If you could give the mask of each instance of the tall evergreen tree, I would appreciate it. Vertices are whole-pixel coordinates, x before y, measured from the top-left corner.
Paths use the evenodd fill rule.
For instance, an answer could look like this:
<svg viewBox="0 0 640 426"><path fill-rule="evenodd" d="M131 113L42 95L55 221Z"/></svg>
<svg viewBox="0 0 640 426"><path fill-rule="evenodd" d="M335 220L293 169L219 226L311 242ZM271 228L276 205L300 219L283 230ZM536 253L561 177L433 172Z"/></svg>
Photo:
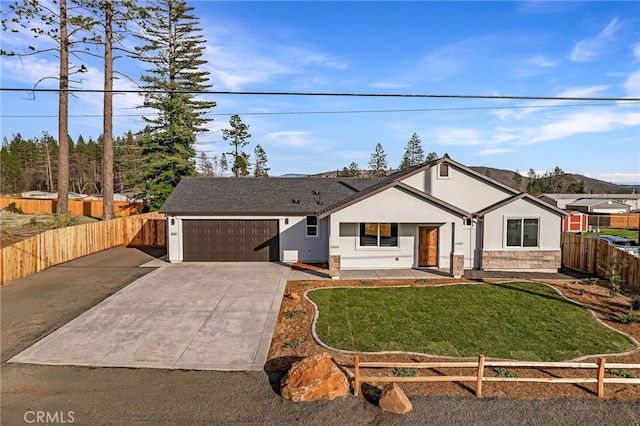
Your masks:
<svg viewBox="0 0 640 426"><path fill-rule="evenodd" d="M426 157L425 161L428 162L436 160L439 158L437 152L430 152Z"/></svg>
<svg viewBox="0 0 640 426"><path fill-rule="evenodd" d="M207 63L203 56L206 42L202 36L197 17L191 13L193 8L178 0L156 0L139 9L142 46L136 47L136 58L152 65L141 78L145 91L143 107L152 109L157 115L143 118L147 124L139 139L142 149L141 156L144 160L141 170L139 183L146 210L157 210L183 176L192 176L196 174L194 143L198 134L207 131L205 124L211 120L203 115L215 106L215 102L205 101L194 94L212 87L208 83L208 72L201 67Z"/></svg>
<svg viewBox="0 0 640 426"><path fill-rule="evenodd" d="M55 47L46 46L41 49L30 46L23 52L6 51L0 48L0 55L7 56L25 56L56 51L59 67L56 77L59 83L58 102L58 139L59 143L58 156L57 185L58 197L56 211L60 213L68 213L69 172L68 121L68 116L70 85L70 76L75 72L87 72L84 65L74 68L70 63L70 55L75 57L83 51L77 44L95 40L92 34L86 34L92 30L93 20L80 12L76 13L78 6L76 1L70 3L66 0L59 0L52 2L46 2L31 0L19 0L9 5L10 14L5 13L1 22L3 31L19 32L26 29L35 38L44 38L53 42ZM36 84L43 80L49 76L44 76Z"/></svg>
<svg viewBox="0 0 640 426"><path fill-rule="evenodd" d="M385 176L388 166L386 158L386 154L381 144L377 143L374 151L371 155L369 163L369 169L371 173L371 176L375 176L380 177Z"/></svg>
<svg viewBox="0 0 640 426"><path fill-rule="evenodd" d="M231 129L222 129L223 139L229 141L234 151L227 153L234 156L231 170L236 177L249 175L249 154L244 151L245 147L249 144L248 138L252 135L248 132L249 126L243 123L239 115L236 114L231 116L230 123Z"/></svg>
<svg viewBox="0 0 640 426"><path fill-rule="evenodd" d="M266 153L260 144L257 144L254 150L255 163L254 168L254 177L269 177L268 172L270 169L267 165L267 161L268 161Z"/></svg>
<svg viewBox="0 0 640 426"><path fill-rule="evenodd" d="M424 160L424 150L423 150L420 138L417 133L413 133L407 145L401 162L399 168L402 169L408 168L422 163Z"/></svg>
<svg viewBox="0 0 640 426"><path fill-rule="evenodd" d="M206 152L201 152L199 159L200 163L200 175L207 177L211 177L215 175L213 163L208 159L205 153Z"/></svg>
<svg viewBox="0 0 640 426"><path fill-rule="evenodd" d="M351 162L348 166L344 167L342 171L340 173L340 177L360 177L361 173L361 172L357 163L355 162Z"/></svg>

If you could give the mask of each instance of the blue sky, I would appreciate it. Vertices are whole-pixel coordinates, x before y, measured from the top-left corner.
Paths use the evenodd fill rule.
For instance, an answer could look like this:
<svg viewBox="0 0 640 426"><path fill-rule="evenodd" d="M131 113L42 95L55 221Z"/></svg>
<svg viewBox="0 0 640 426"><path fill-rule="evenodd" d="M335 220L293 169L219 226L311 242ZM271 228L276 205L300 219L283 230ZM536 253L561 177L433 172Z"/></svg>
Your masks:
<svg viewBox="0 0 640 426"><path fill-rule="evenodd" d="M640 98L640 2L541 2L246 2L192 1L207 41L207 69L211 74L212 90L237 91L467 95ZM251 150L259 142L267 153L272 175L319 172L341 168L354 161L365 169L377 142L383 144L390 167L397 167L407 142L415 131L420 137L426 152L446 153L463 164L543 172L558 166L564 170L615 182L640 183L640 103L514 100L256 96L252 95L214 95L206 98L216 101L209 133L200 136L196 148L211 157L231 149L222 139L221 129L228 126L230 114L239 114L250 127ZM32 101L26 93L2 92L1 121L2 138L19 132L25 137L39 136L44 131L56 135L56 95L39 92ZM54 57L34 56L20 60L1 57L1 87L30 87L41 78L56 73ZM80 94L71 99L70 136L97 137L101 131L101 97L94 94ZM120 95L116 101L115 135L142 128L137 95ZM102 88L101 63L88 58L83 61L89 68L79 88ZM26 35L1 34L4 49L35 43ZM138 79L144 67L126 59L117 61L117 68ZM115 82L117 88L135 88L133 83L124 79ZM55 80L44 80L39 87L56 87Z"/></svg>

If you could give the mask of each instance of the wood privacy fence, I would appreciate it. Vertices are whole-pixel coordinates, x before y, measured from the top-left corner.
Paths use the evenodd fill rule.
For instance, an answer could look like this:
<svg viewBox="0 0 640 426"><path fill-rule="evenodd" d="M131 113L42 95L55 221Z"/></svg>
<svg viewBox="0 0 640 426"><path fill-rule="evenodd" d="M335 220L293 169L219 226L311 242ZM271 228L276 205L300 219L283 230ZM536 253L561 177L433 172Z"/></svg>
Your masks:
<svg viewBox="0 0 640 426"><path fill-rule="evenodd" d="M46 214L56 212L57 200L53 199L35 199L12 197L0 197L0 209L3 209L12 203L26 214ZM102 200L69 199L69 213L80 216L102 217L103 202ZM128 216L140 214L142 207L142 203L137 201L114 201L114 212L116 216Z"/></svg>
<svg viewBox="0 0 640 426"><path fill-rule="evenodd" d="M562 267L568 269L599 276L605 278L605 270L608 266L617 262L621 268L621 276L624 283L628 288L640 290L640 257L633 255L610 244L605 241L580 235L567 233L563 233L561 241L562 249Z"/></svg>
<svg viewBox="0 0 640 426"><path fill-rule="evenodd" d="M454 361L436 362L409 363L369 362L360 362L357 355L354 361L354 394L358 396L362 382L476 382L476 394L477 398L482 398L482 383L487 382L520 382L577 384L588 383L595 383L597 387L597 394L599 398L604 398L604 384L609 383L630 384L640 385L640 378L614 377L605 377L606 370L619 369L625 369L640 370L640 364L606 363L606 358L600 358L598 363L574 362L539 362L517 361L485 361L484 355L480 355L477 361L459 362ZM503 368L567 369L590 369L595 371L592 377L559 377L555 374L551 377L488 377L483 374L486 367ZM475 374L471 375L442 375L442 371L438 371L437 375L404 377L378 376L362 376L361 368L385 368L428 369L459 368L473 369Z"/></svg>
<svg viewBox="0 0 640 426"><path fill-rule="evenodd" d="M608 228L636 230L640 228L640 213L629 213L607 214L594 214L592 213L588 215L588 224L594 228Z"/></svg>
<svg viewBox="0 0 640 426"><path fill-rule="evenodd" d="M2 267L0 274L0 286L12 280L28 276L58 264L100 251L122 245L130 247L166 247L166 220L164 214L154 213L126 217L50 230L0 249L0 263Z"/></svg>

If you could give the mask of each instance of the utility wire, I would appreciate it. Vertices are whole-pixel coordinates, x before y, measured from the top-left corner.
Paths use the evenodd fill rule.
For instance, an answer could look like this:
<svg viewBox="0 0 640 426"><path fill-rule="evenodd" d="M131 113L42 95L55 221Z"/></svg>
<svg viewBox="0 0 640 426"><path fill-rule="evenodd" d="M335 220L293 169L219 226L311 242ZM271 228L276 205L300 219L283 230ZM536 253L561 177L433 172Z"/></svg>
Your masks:
<svg viewBox="0 0 640 426"><path fill-rule="evenodd" d="M405 94L397 93L393 94L377 93L351 93L329 92L288 92L266 91L182 91L160 90L154 89L152 93L177 94L188 94L201 95L205 94L216 95L250 95L273 96L311 96L334 97L370 97L393 98L422 98L445 99L479 99L502 100L547 100L556 101L560 100L567 101L640 101L640 98L596 97L576 97L562 96L558 97L548 96L521 96L499 95L465 95L443 94ZM116 94L120 93L127 94L136 93L136 94L149 92L148 90L140 89L136 89L116 90L106 91L102 89L75 89L65 90L57 89L19 88L4 88L0 87L0 91L31 92L50 92L57 93L62 91L76 93L112 93Z"/></svg>
<svg viewBox="0 0 640 426"><path fill-rule="evenodd" d="M478 107L451 107L429 108L405 109L360 110L317 111L295 111L273 112L249 112L239 113L237 114L243 116L254 115L318 115L341 114L389 113L453 111L480 110L519 109L569 108L572 107L597 106L601 106L617 104L613 102L602 102L600 103L562 104L558 105L536 105L514 106ZM57 118L57 115L0 115L3 118ZM141 113L139 114L113 114L114 117L139 117L153 115L157 113ZM103 114L84 114L82 115L68 115L69 118L102 118ZM203 116L229 116L235 113L207 113ZM623 99L623 104L631 104L640 103L640 99L639 101Z"/></svg>

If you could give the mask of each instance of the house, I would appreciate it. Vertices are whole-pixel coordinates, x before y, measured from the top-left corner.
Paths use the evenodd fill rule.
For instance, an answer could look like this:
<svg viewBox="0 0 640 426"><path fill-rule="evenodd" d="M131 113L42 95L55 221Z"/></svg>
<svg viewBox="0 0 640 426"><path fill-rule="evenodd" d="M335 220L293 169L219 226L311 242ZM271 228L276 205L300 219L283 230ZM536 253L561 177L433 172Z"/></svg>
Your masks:
<svg viewBox="0 0 640 426"><path fill-rule="evenodd" d="M581 204L587 200L597 204L596 201L605 202L611 201L614 202L628 205L631 210L640 209L640 194L634 193L616 194L544 194L540 195L540 199L561 209L571 209L570 205L575 205L575 203Z"/></svg>
<svg viewBox="0 0 640 426"><path fill-rule="evenodd" d="M247 261L328 262L331 276L338 278L342 269L445 268L454 276L462 276L464 269L535 271L557 271L561 263L560 238L564 211L481 174L445 156L439 159L399 171L383 178L183 178L160 210L168 217L168 257L170 262L197 261Z"/></svg>
<svg viewBox="0 0 640 426"><path fill-rule="evenodd" d="M580 199L566 205L566 209L577 211L589 214L611 214L628 213L630 210L630 206L626 204L609 199L610 200L600 199Z"/></svg>

